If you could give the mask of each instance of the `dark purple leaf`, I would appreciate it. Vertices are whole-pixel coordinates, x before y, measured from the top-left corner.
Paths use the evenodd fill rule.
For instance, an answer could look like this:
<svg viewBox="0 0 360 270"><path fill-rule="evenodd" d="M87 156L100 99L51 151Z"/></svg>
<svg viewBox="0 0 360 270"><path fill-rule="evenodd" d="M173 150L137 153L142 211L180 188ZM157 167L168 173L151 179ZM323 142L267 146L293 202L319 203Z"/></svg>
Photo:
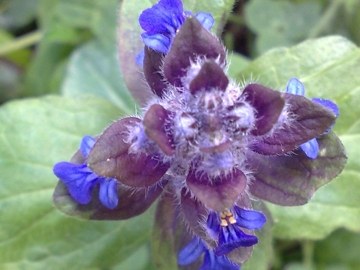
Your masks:
<svg viewBox="0 0 360 270"><path fill-rule="evenodd" d="M195 171L191 171L187 177L186 182L189 188L194 195L206 206L216 211L221 212L231 208L234 204L239 195L245 190L247 180L245 175L240 170L236 169L231 173L227 174L226 176L222 175L217 177L210 178L208 175L201 172L197 174Z"/></svg>
<svg viewBox="0 0 360 270"><path fill-rule="evenodd" d="M163 67L165 76L171 84L178 86L182 86L181 79L186 73L191 61L195 61L196 57L204 57L215 60L219 57L219 61L224 64L226 56L224 49L220 41L207 30L201 26L200 22L196 18L192 17L186 19L184 23L175 37L169 52L165 57Z"/></svg>
<svg viewBox="0 0 360 270"><path fill-rule="evenodd" d="M128 150L130 145L125 142L128 134L128 128L137 125L140 121L140 119L133 117L129 117L117 121L108 127L98 139L90 153L87 162L90 169L98 175L116 179L126 185L133 187L143 187L150 186L157 182L165 173L170 166L161 162L156 155L147 155L143 153L139 154L128 154Z"/></svg>
<svg viewBox="0 0 360 270"><path fill-rule="evenodd" d="M225 91L229 82L229 81L222 68L214 61L208 61L204 63L196 77L191 81L189 88L191 93L194 94L202 90L208 91L215 88L219 90Z"/></svg>
<svg viewBox="0 0 360 270"><path fill-rule="evenodd" d="M252 171L254 179L250 186L250 192L254 195L260 198L279 205L290 206L301 205L307 203L317 189L329 182L339 174L345 166L347 158L343 145L334 133L331 132L318 139L319 147L319 153L316 159L309 159L302 150L298 149L291 155L273 156L265 156L254 153L248 155L248 161Z"/></svg>
<svg viewBox="0 0 360 270"><path fill-rule="evenodd" d="M170 112L158 104L153 104L148 110L145 115L143 120L143 124L147 137L156 143L159 147L166 155L170 156L174 154L175 150L173 143L172 136L167 132L167 127L170 123Z"/></svg>
<svg viewBox="0 0 360 270"><path fill-rule="evenodd" d="M279 92L258 84L248 84L245 88L242 94L245 98L245 100L251 104L256 111L256 121L255 126L256 128L252 130L252 134L256 136L263 135L270 131L274 125L277 121L284 107L285 101L282 97L282 94Z"/></svg>
<svg viewBox="0 0 360 270"><path fill-rule="evenodd" d="M119 204L113 209L109 209L101 203L98 197L99 189L98 187L94 188L92 195L92 199L89 204L83 205L76 202L69 193L65 185L60 180L55 189L53 200L56 207L61 211L68 215L83 219L96 220L122 220L131 218L145 212L161 193L165 184L165 182L160 185L156 185L150 188L136 189L136 191L127 187L121 186L118 187L118 192Z"/></svg>
<svg viewBox="0 0 360 270"><path fill-rule="evenodd" d="M160 97L163 97L164 92L166 89L167 84L166 86L165 80L161 72L161 68L163 57L164 59L164 54L155 51L146 46L145 47L145 53L143 69L144 69L144 74L147 82L154 94L155 94Z"/></svg>
<svg viewBox="0 0 360 270"><path fill-rule="evenodd" d="M176 224L176 218L179 214L173 196L172 189L169 193L169 185L167 188L164 192L157 205L155 216L155 220L153 232L151 240L152 244L153 258L154 263L158 269L165 269L164 266L172 268L176 267L177 265L175 250L175 239L174 239L176 227L181 224Z"/></svg>
<svg viewBox="0 0 360 270"><path fill-rule="evenodd" d="M332 111L301 96L284 93L283 96L285 99L289 117L295 118L288 123L284 123L269 135L264 137L260 140L256 140L251 147L253 151L266 155L270 155L283 154L293 150L301 144L318 137L322 134L332 125L336 118L335 114Z"/></svg>
<svg viewBox="0 0 360 270"><path fill-rule="evenodd" d="M174 190L168 185L158 203L155 216L154 230L152 236L152 241L153 261L157 268L158 269L173 269L177 268L177 255L181 249L189 243L193 236L184 222L184 219L174 197ZM192 264L181 269L195 269L190 266L198 265L199 262Z"/></svg>
<svg viewBox="0 0 360 270"><path fill-rule="evenodd" d="M208 215L208 211L202 203L194 198L192 198L190 193L184 189L183 189L181 193L181 207L182 213L186 223L193 233L208 243L211 247L215 247L216 244L211 238L206 231L204 225L206 221Z"/></svg>

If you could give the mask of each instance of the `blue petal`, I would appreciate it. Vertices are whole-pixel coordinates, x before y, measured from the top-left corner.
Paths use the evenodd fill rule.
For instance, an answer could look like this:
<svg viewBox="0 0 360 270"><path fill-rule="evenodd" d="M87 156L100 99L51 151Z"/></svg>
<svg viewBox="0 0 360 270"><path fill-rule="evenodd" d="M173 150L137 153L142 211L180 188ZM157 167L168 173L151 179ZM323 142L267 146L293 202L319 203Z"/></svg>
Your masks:
<svg viewBox="0 0 360 270"><path fill-rule="evenodd" d="M240 270L242 266L234 263L225 256L217 256L215 255L213 250L209 250L205 252L204 260L202 265L199 270Z"/></svg>
<svg viewBox="0 0 360 270"><path fill-rule="evenodd" d="M141 27L147 34L151 35L156 34L175 35L176 31L180 28L185 19L183 11L183 6L181 0L160 0L158 3L142 12L139 18L139 22Z"/></svg>
<svg viewBox="0 0 360 270"><path fill-rule="evenodd" d="M215 240L217 241L220 230L220 223L219 218L217 213L213 211L210 211L210 212L207 219L206 225L208 234Z"/></svg>
<svg viewBox="0 0 360 270"><path fill-rule="evenodd" d="M300 147L308 157L312 159L316 159L317 155L318 155L319 147L318 143L315 137L307 142L300 145Z"/></svg>
<svg viewBox="0 0 360 270"><path fill-rule="evenodd" d="M141 34L144 44L150 48L156 51L166 54L168 51L170 47L171 42L169 38L161 34L148 35L147 33L142 33L144 34Z"/></svg>
<svg viewBox="0 0 360 270"><path fill-rule="evenodd" d="M184 266L182 265L187 265L192 263L195 262L204 251L207 250L206 248L199 237L195 236L188 245L181 250L178 255L178 264Z"/></svg>
<svg viewBox="0 0 360 270"><path fill-rule="evenodd" d="M140 66L143 66L144 59L145 55L145 51L143 50L141 50L136 57L136 64Z"/></svg>
<svg viewBox="0 0 360 270"><path fill-rule="evenodd" d="M60 162L55 165L53 169L54 174L67 186L68 190L71 195L78 203L83 204L88 204L91 200L91 194L93 187L100 181L99 176L91 172L91 171L85 164L79 165L67 162Z"/></svg>
<svg viewBox="0 0 360 270"><path fill-rule="evenodd" d="M219 238L218 246L215 249L215 254L218 256L224 255L239 247L246 247L250 246L255 245L258 241L257 237L253 235L247 235L236 226L232 225L228 225L230 226L223 227L220 233Z"/></svg>
<svg viewBox="0 0 360 270"><path fill-rule="evenodd" d="M336 104L330 100L323 99L317 98L313 98L312 101L320 105L321 105L326 108L330 109L335 115L337 118L339 115L339 109L337 105L338 104ZM323 133L326 134L332 129L333 125L334 127L335 122Z"/></svg>
<svg viewBox="0 0 360 270"><path fill-rule="evenodd" d="M298 79L294 78L293 78L289 80L286 88L286 92L291 94L304 96L305 92L305 88L303 84Z"/></svg>
<svg viewBox="0 0 360 270"><path fill-rule="evenodd" d="M117 206L118 202L117 182L115 179L107 178L103 178L103 179L100 183L100 185L99 198L103 205L110 209L114 209Z"/></svg>
<svg viewBox="0 0 360 270"><path fill-rule="evenodd" d="M241 227L246 228L250 230L260 229L266 222L266 218L264 214L258 211L252 210L246 210L241 208L237 206L234 206L234 210L236 214L236 217L237 225Z"/></svg>
<svg viewBox="0 0 360 270"><path fill-rule="evenodd" d="M210 30L214 24L214 19L210 13L202 12L200 12L195 15L195 18L197 18L197 19L205 29Z"/></svg>
<svg viewBox="0 0 360 270"><path fill-rule="evenodd" d="M80 150L83 155L87 158L89 154L95 143L95 139L90 136L84 136L82 140L80 146Z"/></svg>
<svg viewBox="0 0 360 270"><path fill-rule="evenodd" d="M188 11L184 10L184 13L185 17L193 17L193 13L190 11Z"/></svg>
<svg viewBox="0 0 360 270"><path fill-rule="evenodd" d="M339 109L337 105L338 104L336 104L330 100L323 99L317 98L313 98L312 101L321 105L333 111L337 118L339 115Z"/></svg>

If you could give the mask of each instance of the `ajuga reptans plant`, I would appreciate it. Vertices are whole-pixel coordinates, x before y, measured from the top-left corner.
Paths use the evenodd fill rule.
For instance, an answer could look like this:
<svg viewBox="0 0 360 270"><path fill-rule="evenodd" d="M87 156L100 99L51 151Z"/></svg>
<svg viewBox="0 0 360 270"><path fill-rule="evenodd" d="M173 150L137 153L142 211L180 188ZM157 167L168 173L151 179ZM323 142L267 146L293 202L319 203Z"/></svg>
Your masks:
<svg viewBox="0 0 360 270"><path fill-rule="evenodd" d="M117 120L96 137L86 136L70 162L60 162L54 166L54 172L60 180L54 195L55 204L63 211L71 215L97 220L123 220L139 215L157 200L155 231L162 231L170 236L159 240L158 244L169 240L180 267L185 266L189 269L239 269L250 257L254 246L259 241L254 231L261 230L267 219L263 211L253 209L252 202L259 206L260 199L284 206L304 205L319 187L329 182L341 172L346 161L343 145L331 130L339 113L336 104L328 100L318 99L311 100L304 97L304 85L297 79L291 77L284 93L256 83L240 85L227 76L227 53L221 42L211 31L214 20L210 14L201 12L194 15L188 11L184 11L180 0L160 0L160 2L142 12L139 18L140 26L144 31L141 36L145 46L136 61L143 69L145 79L154 96L147 104L139 117L127 117ZM62 207L67 199L74 203L70 208Z"/></svg>

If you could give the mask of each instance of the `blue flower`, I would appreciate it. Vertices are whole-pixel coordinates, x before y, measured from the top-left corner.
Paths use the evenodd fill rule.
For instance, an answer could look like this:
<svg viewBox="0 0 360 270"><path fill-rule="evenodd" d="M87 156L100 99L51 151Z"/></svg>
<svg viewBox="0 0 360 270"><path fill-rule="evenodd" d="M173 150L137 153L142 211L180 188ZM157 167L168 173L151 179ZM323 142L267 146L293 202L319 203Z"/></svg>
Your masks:
<svg viewBox="0 0 360 270"><path fill-rule="evenodd" d="M217 212L212 211L210 212L206 223L209 235L215 239L213 240L218 240L218 245L214 251L217 256L224 255L239 247L246 247L254 245L258 242L257 236L244 233L240 228L241 227L250 230L260 229L266 221L266 217L260 212L253 210L245 210L235 205L232 212L226 211L219 215Z"/></svg>
<svg viewBox="0 0 360 270"><path fill-rule="evenodd" d="M192 16L191 12L185 11L183 9L183 5L181 0L160 0L158 3L147 9L142 12L139 18L139 22L141 27L145 32L141 34L144 44L154 50L165 54L169 51L172 41L180 27L184 22L186 17ZM210 13L199 12L195 16L205 29L210 30L214 23L214 19ZM142 52L138 57L137 62L141 62Z"/></svg>
<svg viewBox="0 0 360 270"><path fill-rule="evenodd" d="M99 184L100 185L99 196L101 203L111 210L116 207L118 203L117 188L117 181L114 179L100 176L92 172L88 167L86 163L82 164L76 164L68 162L59 162L54 166L53 170L56 176L66 185L71 196L80 204L88 204L92 198L92 191L95 186ZM86 159L95 143L95 141L91 136L87 136L82 139L80 147L80 151Z"/></svg>
<svg viewBox="0 0 360 270"><path fill-rule="evenodd" d="M202 253L204 253L203 263L199 269L200 270L241 270L241 265L234 263L225 256L224 255L218 256L215 253L213 249L208 249L203 242L199 237L195 236L190 242L190 243L181 250L178 255L178 265L184 266L190 264L194 262L199 258Z"/></svg>
<svg viewBox="0 0 360 270"><path fill-rule="evenodd" d="M319 146L316 138L314 138L300 145L300 147L308 157L312 159L316 159L319 150ZM291 94L304 96L305 92L305 88L303 84L298 79L294 78L293 78L289 80L289 81L286 88L286 93L290 93ZM333 111L337 118L339 115L339 109L337 105L333 102L329 100L317 98L313 98L312 100L313 102L318 104ZM325 134L329 132L335 123L335 122L323 133Z"/></svg>

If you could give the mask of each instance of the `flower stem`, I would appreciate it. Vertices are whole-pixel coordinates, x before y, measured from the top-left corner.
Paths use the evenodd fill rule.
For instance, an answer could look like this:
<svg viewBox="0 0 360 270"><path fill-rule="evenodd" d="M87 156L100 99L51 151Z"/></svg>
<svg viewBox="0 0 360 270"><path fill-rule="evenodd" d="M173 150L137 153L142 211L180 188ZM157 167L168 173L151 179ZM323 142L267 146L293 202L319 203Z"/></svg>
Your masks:
<svg viewBox="0 0 360 270"><path fill-rule="evenodd" d="M30 33L17 38L10 42L0 46L0 56L2 56L12 52L15 51L28 47L37 43L42 38L43 34L41 30L37 30Z"/></svg>
<svg viewBox="0 0 360 270"><path fill-rule="evenodd" d="M303 260L303 264L306 269L314 269L313 259L314 251L314 242L309 240L306 240L302 242L302 248Z"/></svg>
<svg viewBox="0 0 360 270"><path fill-rule="evenodd" d="M344 3L346 1L342 0L332 0L330 4L324 12L317 24L312 28L308 35L308 38L314 38L319 36L324 33L323 32L324 30L329 29L329 26L333 21L335 19L339 9Z"/></svg>

